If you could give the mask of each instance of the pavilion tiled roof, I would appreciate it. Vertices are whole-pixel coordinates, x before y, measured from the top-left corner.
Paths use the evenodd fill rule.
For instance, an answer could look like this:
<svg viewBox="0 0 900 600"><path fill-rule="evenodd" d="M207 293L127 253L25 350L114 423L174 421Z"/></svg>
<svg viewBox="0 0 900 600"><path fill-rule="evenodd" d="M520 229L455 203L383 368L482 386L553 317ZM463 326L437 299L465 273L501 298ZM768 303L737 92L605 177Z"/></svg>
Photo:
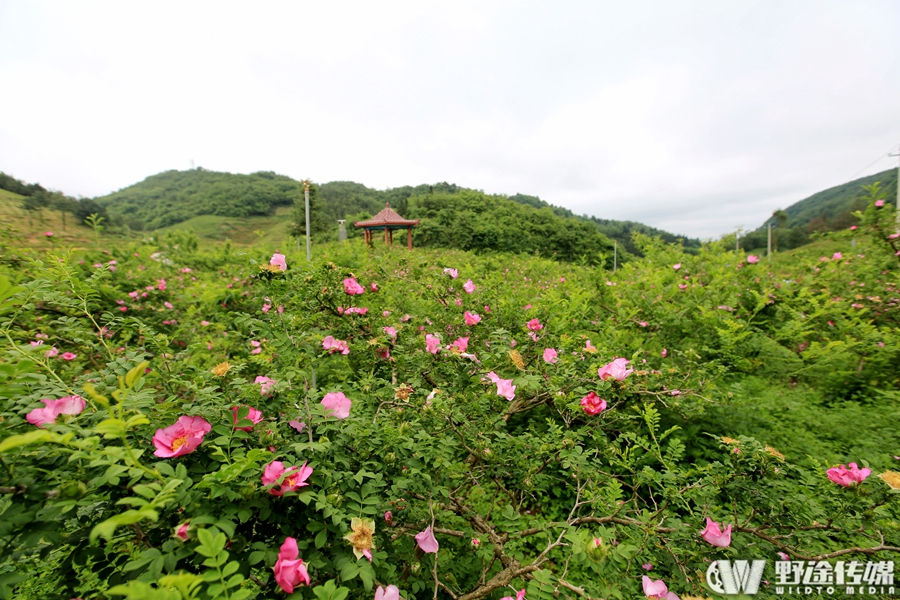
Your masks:
<svg viewBox="0 0 900 600"><path fill-rule="evenodd" d="M419 225L419 220L410 220L402 218L396 211L392 210L387 202L385 208L369 220L354 222L355 227L375 227L391 225L410 226Z"/></svg>

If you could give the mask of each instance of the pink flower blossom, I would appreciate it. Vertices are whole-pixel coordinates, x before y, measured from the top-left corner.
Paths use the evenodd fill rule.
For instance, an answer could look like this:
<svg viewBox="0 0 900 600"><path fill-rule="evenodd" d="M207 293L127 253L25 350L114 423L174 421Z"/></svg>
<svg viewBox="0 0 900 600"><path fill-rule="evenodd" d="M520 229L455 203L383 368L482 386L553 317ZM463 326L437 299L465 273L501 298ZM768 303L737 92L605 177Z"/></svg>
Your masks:
<svg viewBox="0 0 900 600"><path fill-rule="evenodd" d="M154 435L152 441L156 448L155 455L164 458L176 457L191 453L200 445L206 433L211 432L211 425L204 418L183 415L172 425L163 429L158 429Z"/></svg>
<svg viewBox="0 0 900 600"><path fill-rule="evenodd" d="M451 278L455 279L458 277L458 273L457 269L449 268L444 268L443 271L444 273L449 275Z"/></svg>
<svg viewBox="0 0 900 600"><path fill-rule="evenodd" d="M33 425L41 427L46 424L54 423L60 414L73 415L79 414L84 410L86 405L84 399L79 396L68 396L56 400L50 399L41 399L45 406L41 408L34 409L26 415L26 420Z"/></svg>
<svg viewBox="0 0 900 600"><path fill-rule="evenodd" d="M389 510L384 513L384 519L386 523L390 526L392 525L392 511Z"/></svg>
<svg viewBox="0 0 900 600"><path fill-rule="evenodd" d="M543 329L543 325L540 322L538 318L535 318L527 322L527 326L531 331L535 332Z"/></svg>
<svg viewBox="0 0 900 600"><path fill-rule="evenodd" d="M277 489L273 487L268 490L270 494L276 496L282 496L286 493L295 491L302 487L308 486L307 481L313 472L312 468L307 466L307 461L301 467L295 466L285 467L281 461L273 461L265 466L263 474L261 479L264 486L269 486L274 484L283 477L280 487Z"/></svg>
<svg viewBox="0 0 900 600"><path fill-rule="evenodd" d="M459 353L463 353L467 351L469 337L460 337L451 344L452 348L459 352Z"/></svg>
<svg viewBox="0 0 900 600"><path fill-rule="evenodd" d="M189 537L188 535L189 525L188 523L184 523L177 528L174 534L174 536L179 538L183 541L187 541Z"/></svg>
<svg viewBox="0 0 900 600"><path fill-rule="evenodd" d="M516 386L512 385L513 381L512 379L502 379L492 371L485 376L497 385L497 395L505 398L510 401L514 400Z"/></svg>
<svg viewBox="0 0 900 600"><path fill-rule="evenodd" d="M706 520L706 528L700 533L704 540L714 546L724 548L729 546L731 542L732 525L729 525L722 531L720 524L707 517Z"/></svg>
<svg viewBox="0 0 900 600"><path fill-rule="evenodd" d="M271 303L265 302L262 307L261 309L264 314L267 314L272 307Z"/></svg>
<svg viewBox="0 0 900 600"><path fill-rule="evenodd" d="M785 561L790 560L790 559L789 555L783 552L777 552L776 554L778 555L781 560Z"/></svg>
<svg viewBox="0 0 900 600"><path fill-rule="evenodd" d="M832 259L835 260L840 260L843 258L842 253L838 252L837 252L833 254Z"/></svg>
<svg viewBox="0 0 900 600"><path fill-rule="evenodd" d="M411 315L407 314L404 315L404 316L399 319L402 322L407 322L412 319Z"/></svg>
<svg viewBox="0 0 900 600"><path fill-rule="evenodd" d="M682 265L681 263L677 263L673 265L673 269L677 271L682 267Z"/></svg>
<svg viewBox="0 0 900 600"><path fill-rule="evenodd" d="M469 278L463 286L463 289L469 294L471 294L475 291L476 287L474 283Z"/></svg>
<svg viewBox="0 0 900 600"><path fill-rule="evenodd" d="M345 292L349 295L360 295L364 293L365 289L353 278L347 278L343 280Z"/></svg>
<svg viewBox="0 0 900 600"><path fill-rule="evenodd" d="M473 326L481 321L481 317L477 314L469 311L465 311L464 316L465 323L469 326Z"/></svg>
<svg viewBox="0 0 900 600"><path fill-rule="evenodd" d="M758 263L759 259L759 257L751 254L752 255L747 255L747 263L752 264Z"/></svg>
<svg viewBox="0 0 900 600"><path fill-rule="evenodd" d="M371 292L377 292L379 288L377 284L378 283L372 283L370 284L370 288Z"/></svg>
<svg viewBox="0 0 900 600"><path fill-rule="evenodd" d="M589 339L585 341L585 346L584 350L591 353L596 352L596 347L594 347Z"/></svg>
<svg viewBox="0 0 900 600"><path fill-rule="evenodd" d="M849 469L845 468L843 464L839 466L827 470L827 476L833 482L839 485L846 487L861 483L871 474L871 470L868 468L859 469L856 463L849 463Z"/></svg>
<svg viewBox="0 0 900 600"><path fill-rule="evenodd" d="M303 560L299 558L299 552L296 540L291 537L287 537L280 549L277 560L274 566L274 575L276 582L283 591L289 594L293 593L295 587L301 584L308 586L310 585L310 578L305 564Z"/></svg>
<svg viewBox="0 0 900 600"><path fill-rule="evenodd" d="M390 585L383 589L380 585L376 590L374 600L400 600L399 587L392 585Z"/></svg>
<svg viewBox="0 0 900 600"><path fill-rule="evenodd" d="M168 309L173 309L174 307L170 302L166 301L165 303L164 301L164 306Z"/></svg>
<svg viewBox="0 0 900 600"><path fill-rule="evenodd" d="M390 326L386 326L382 328L382 329L385 334L393 340L395 341L397 337L397 332L396 328Z"/></svg>
<svg viewBox="0 0 900 600"><path fill-rule="evenodd" d="M879 208L883 207L885 203L884 200L879 199L874 202L875 207Z"/></svg>
<svg viewBox="0 0 900 600"><path fill-rule="evenodd" d="M639 321L638 324L642 327L646 327L650 324L648 322L644 321Z"/></svg>
<svg viewBox="0 0 900 600"><path fill-rule="evenodd" d="M48 231L44 233L45 237L49 238L53 236L54 235L53 232L49 231Z"/></svg>
<svg viewBox="0 0 900 600"><path fill-rule="evenodd" d="M642 579L643 591L649 600L680 600L676 594L668 591L666 584L661 580L652 581L646 574Z"/></svg>
<svg viewBox="0 0 900 600"><path fill-rule="evenodd" d="M852 225L849 229L852 231L856 231L858 228L856 225Z"/></svg>
<svg viewBox="0 0 900 600"><path fill-rule="evenodd" d="M76 354L70 352L66 352L61 355L61 358L67 361L71 361L75 359L77 356Z"/></svg>
<svg viewBox="0 0 900 600"><path fill-rule="evenodd" d="M418 546L424 553L437 553L439 545L433 533L431 525L428 525L425 530L417 534L415 537Z"/></svg>
<svg viewBox="0 0 900 600"><path fill-rule="evenodd" d="M337 352L345 355L349 354L349 347L347 342L342 340L338 340L329 335L324 338L322 343L323 349L329 350L329 354Z"/></svg>
<svg viewBox="0 0 900 600"><path fill-rule="evenodd" d="M663 348L661 352L661 357L664 358L667 356L667 349L665 348Z"/></svg>
<svg viewBox="0 0 900 600"><path fill-rule="evenodd" d="M436 354L440 349L440 339L432 334L426 334L426 349L429 353Z"/></svg>
<svg viewBox="0 0 900 600"><path fill-rule="evenodd" d="M38 340L34 341L30 341L29 344L33 347L37 347L43 345L44 341L42 340Z"/></svg>
<svg viewBox="0 0 900 600"><path fill-rule="evenodd" d="M51 358L56 356L60 353L56 347L52 347L44 353L44 357L47 358Z"/></svg>
<svg viewBox="0 0 900 600"><path fill-rule="evenodd" d="M340 307L338 310L344 314L350 315L351 314L359 314L364 315L368 312L368 308L362 307L351 307L343 310Z"/></svg>
<svg viewBox="0 0 900 600"><path fill-rule="evenodd" d="M653 567L652 563L648 562L641 565L642 569L643 569L647 571L650 571L654 568Z"/></svg>
<svg viewBox="0 0 900 600"><path fill-rule="evenodd" d="M543 359L546 363L550 364L554 364L558 362L558 353L556 349L550 348L546 348L543 353Z"/></svg>
<svg viewBox="0 0 900 600"><path fill-rule="evenodd" d="M276 253L271 257L269 265L278 267L282 271L287 271L286 257L282 254Z"/></svg>
<svg viewBox="0 0 900 600"><path fill-rule="evenodd" d="M289 426L295 429L298 433L302 433L306 426L306 422L301 422L297 420L289 420Z"/></svg>
<svg viewBox="0 0 900 600"><path fill-rule="evenodd" d="M585 413L592 416L600 413L607 408L607 400L601 399L593 390L590 393L581 399L580 403Z"/></svg>
<svg viewBox="0 0 900 600"><path fill-rule="evenodd" d="M345 396L342 392L332 392L325 395L321 403L325 408L325 415L333 417L337 419L344 419L349 417L352 401Z"/></svg>
<svg viewBox="0 0 900 600"><path fill-rule="evenodd" d="M523 588L517 592L515 598L508 596L501 599L502 600L523 600L525 599L526 589Z"/></svg>
<svg viewBox="0 0 900 600"><path fill-rule="evenodd" d="M250 410L245 418L251 421L254 424L250 426L244 426L238 427L236 426L239 421L238 416L239 406L232 407L233 419L233 423L235 430L251 431L254 425L263 420L263 416L262 412L251 407L246 407Z"/></svg>
<svg viewBox="0 0 900 600"><path fill-rule="evenodd" d="M627 369L628 360L623 358L617 358L609 363L598 369L598 374L602 380L613 379L619 381L623 381L634 369Z"/></svg>

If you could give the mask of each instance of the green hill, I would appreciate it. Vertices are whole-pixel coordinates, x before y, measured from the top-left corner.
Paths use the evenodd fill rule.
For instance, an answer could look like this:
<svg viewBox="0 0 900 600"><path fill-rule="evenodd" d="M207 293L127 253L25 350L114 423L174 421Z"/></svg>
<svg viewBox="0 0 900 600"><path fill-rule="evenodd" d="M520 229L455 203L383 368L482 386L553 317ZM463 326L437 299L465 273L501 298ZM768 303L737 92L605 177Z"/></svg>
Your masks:
<svg viewBox="0 0 900 600"><path fill-rule="evenodd" d="M895 204L897 196L897 169L890 169L821 191L784 209L788 219L782 226L782 231L776 233L780 249L796 248L809 242L809 236L814 233L844 229L858 222L853 212L865 208L865 187L880 182L881 196L890 204ZM742 246L748 250L765 248L767 243L767 226L771 223L774 229L779 226L774 215L763 223L761 227L744 236Z"/></svg>

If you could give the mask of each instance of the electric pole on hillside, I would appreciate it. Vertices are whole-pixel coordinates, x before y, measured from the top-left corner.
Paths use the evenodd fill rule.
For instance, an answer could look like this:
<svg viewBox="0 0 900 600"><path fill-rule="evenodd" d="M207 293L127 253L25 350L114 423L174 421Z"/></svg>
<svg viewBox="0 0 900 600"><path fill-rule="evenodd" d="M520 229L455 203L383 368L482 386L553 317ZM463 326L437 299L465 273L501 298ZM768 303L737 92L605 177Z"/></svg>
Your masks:
<svg viewBox="0 0 900 600"><path fill-rule="evenodd" d="M900 233L900 163L898 163L897 193L896 204L896 218L898 233ZM900 152L894 154L889 154L889 156L900 157Z"/></svg>
<svg viewBox="0 0 900 600"><path fill-rule="evenodd" d="M614 240L614 274L617 270L617 240Z"/></svg>
<svg viewBox="0 0 900 600"><path fill-rule="evenodd" d="M770 221L768 224L768 230L767 253L767 260L771 261L772 247L772 225Z"/></svg>
<svg viewBox="0 0 900 600"><path fill-rule="evenodd" d="M304 186L305 210L306 238L306 249L308 261L311 261L311 247L310 224L310 212L309 189L311 182L308 178L301 182Z"/></svg>

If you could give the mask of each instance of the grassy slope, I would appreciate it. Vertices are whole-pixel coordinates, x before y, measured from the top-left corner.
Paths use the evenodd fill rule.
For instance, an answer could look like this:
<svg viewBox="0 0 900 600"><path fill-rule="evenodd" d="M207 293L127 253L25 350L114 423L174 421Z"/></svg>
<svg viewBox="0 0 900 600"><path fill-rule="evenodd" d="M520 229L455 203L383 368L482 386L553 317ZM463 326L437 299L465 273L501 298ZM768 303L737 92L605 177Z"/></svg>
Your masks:
<svg viewBox="0 0 900 600"><path fill-rule="evenodd" d="M167 231L184 230L191 230L201 238L206 240L221 241L230 240L235 243L242 244L254 244L261 238L268 242L283 244L288 241L288 227L292 208L288 205L276 208L276 214L272 216L258 216L241 218L210 215L201 215L171 226L159 229L155 233L163 234ZM261 232L260 236L255 232Z"/></svg>
<svg viewBox="0 0 900 600"><path fill-rule="evenodd" d="M31 215L21 207L23 196L4 190L0 190L0 220L4 226L8 226L24 236L24 244L30 246L48 246L52 244L43 233L48 231L53 232L53 243L71 246L82 246L93 241L93 232L88 227L77 224L74 216L70 214L65 215L65 226L61 212L47 209Z"/></svg>

